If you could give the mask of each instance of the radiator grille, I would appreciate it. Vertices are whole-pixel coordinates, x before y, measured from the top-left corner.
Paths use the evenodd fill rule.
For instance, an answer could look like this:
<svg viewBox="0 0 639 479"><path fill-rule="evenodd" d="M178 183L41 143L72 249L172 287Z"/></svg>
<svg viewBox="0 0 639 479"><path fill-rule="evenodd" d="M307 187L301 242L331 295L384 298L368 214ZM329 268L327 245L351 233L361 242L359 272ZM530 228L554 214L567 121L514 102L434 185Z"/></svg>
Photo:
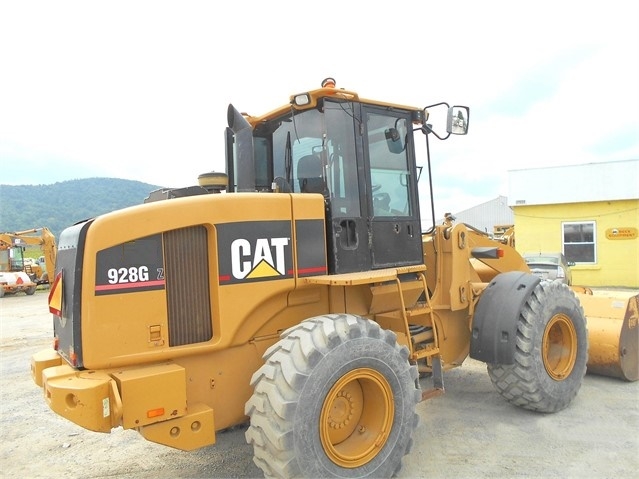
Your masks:
<svg viewBox="0 0 639 479"><path fill-rule="evenodd" d="M169 346L177 346L207 341L212 338L212 329L208 261L208 251L207 230L202 226L198 226L174 230L164 233L164 243L165 265L168 311Z"/></svg>

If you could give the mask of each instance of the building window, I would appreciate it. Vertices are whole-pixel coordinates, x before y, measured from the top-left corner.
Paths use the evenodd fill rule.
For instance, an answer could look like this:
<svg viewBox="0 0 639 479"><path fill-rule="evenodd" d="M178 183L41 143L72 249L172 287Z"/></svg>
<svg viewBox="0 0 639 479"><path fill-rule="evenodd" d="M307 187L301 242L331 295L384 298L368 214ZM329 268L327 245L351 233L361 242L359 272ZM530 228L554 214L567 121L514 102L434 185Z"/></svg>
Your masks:
<svg viewBox="0 0 639 479"><path fill-rule="evenodd" d="M562 234L563 252L568 261L573 261L576 263L596 263L596 246L595 242L596 234L596 227L595 222L566 222L562 224Z"/></svg>

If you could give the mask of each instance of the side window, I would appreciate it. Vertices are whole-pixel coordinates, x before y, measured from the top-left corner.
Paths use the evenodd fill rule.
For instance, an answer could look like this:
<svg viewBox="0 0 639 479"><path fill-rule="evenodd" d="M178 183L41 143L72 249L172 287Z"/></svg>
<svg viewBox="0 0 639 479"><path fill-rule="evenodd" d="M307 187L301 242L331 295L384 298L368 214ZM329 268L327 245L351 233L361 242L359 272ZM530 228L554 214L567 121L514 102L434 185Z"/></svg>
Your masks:
<svg viewBox="0 0 639 479"><path fill-rule="evenodd" d="M368 144L370 163L371 186L374 216L412 216L409 192L409 171L406 153L407 125L406 119L376 114L368 114L367 118L368 134Z"/></svg>
<svg viewBox="0 0 639 479"><path fill-rule="evenodd" d="M298 138L292 148L293 164L293 177L296 183L292 186L294 192L311 193L323 193L325 190L325 171L321 148L322 140L317 137L307 137L305 138Z"/></svg>
<svg viewBox="0 0 639 479"><path fill-rule="evenodd" d="M273 121L268 126L272 128L272 173L273 181L278 180L286 188L282 191L297 193L302 192L322 192L324 181L324 170L322 154L323 132L322 114L316 110L310 110L295 115L293 118L287 117L283 120L278 122Z"/></svg>
<svg viewBox="0 0 639 479"><path fill-rule="evenodd" d="M566 222L562 224L562 236L563 252L568 261L573 261L576 263L596 263L596 245L595 241L596 235L596 226L595 222Z"/></svg>

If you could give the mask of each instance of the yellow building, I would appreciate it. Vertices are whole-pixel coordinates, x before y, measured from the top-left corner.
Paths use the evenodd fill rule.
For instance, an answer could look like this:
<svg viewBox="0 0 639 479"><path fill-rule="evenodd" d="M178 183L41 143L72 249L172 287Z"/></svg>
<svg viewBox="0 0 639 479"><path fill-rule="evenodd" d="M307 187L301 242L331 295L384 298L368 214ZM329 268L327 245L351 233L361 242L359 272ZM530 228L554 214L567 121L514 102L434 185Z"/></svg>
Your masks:
<svg viewBox="0 0 639 479"><path fill-rule="evenodd" d="M520 253L535 252L563 252L569 261L575 262L572 271L573 284L597 287L604 286L639 287L639 159L509 171L509 206L513 209L516 234L516 248Z"/></svg>

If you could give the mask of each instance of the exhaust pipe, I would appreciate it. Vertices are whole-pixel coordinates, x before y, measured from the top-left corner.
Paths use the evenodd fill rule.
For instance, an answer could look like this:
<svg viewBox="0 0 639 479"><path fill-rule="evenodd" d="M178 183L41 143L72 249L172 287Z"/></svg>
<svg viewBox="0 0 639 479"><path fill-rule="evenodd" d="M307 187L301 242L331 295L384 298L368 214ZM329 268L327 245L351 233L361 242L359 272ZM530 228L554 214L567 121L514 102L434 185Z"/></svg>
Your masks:
<svg viewBox="0 0 639 479"><path fill-rule="evenodd" d="M582 304L587 321L589 345L589 356L587 366L588 373L619 378L628 381L635 381L639 379L639 295L626 298L607 296L599 296L588 294L577 294Z"/></svg>
<svg viewBox="0 0 639 479"><path fill-rule="evenodd" d="M254 152L252 130L251 126L241 113L234 108L232 104L229 104L227 112L227 121L229 127L235 135L236 172L237 192L256 192L255 179Z"/></svg>

